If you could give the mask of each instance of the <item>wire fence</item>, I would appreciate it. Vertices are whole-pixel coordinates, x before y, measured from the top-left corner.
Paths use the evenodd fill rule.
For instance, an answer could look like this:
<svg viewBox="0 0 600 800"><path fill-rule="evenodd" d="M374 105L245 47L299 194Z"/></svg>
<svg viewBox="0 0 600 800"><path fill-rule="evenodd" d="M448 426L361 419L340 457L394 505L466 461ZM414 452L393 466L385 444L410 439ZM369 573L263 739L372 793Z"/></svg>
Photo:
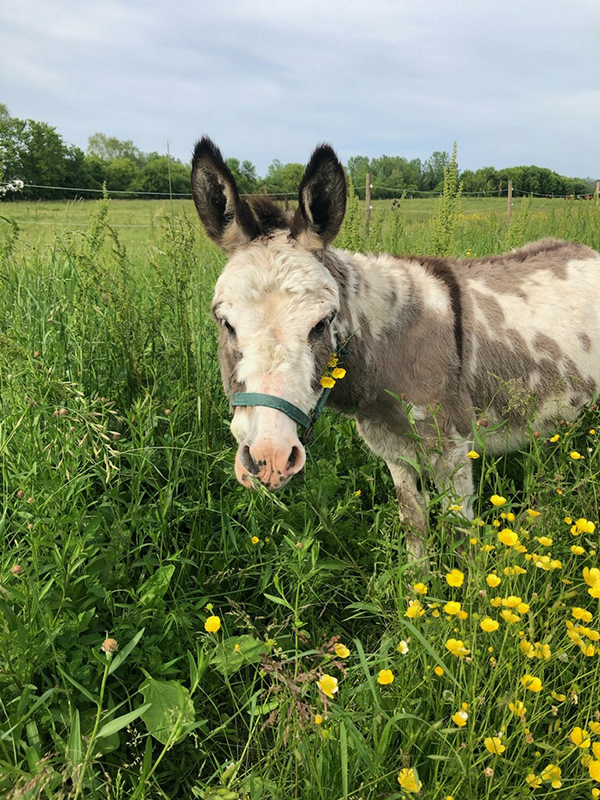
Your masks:
<svg viewBox="0 0 600 800"><path fill-rule="evenodd" d="M371 189L390 193L389 199L400 199L403 195L410 199L433 198L441 197L440 191L411 189L406 187L392 187L379 184L371 184ZM119 190L106 188L108 196L126 196L156 198L192 199L192 193L186 193L133 190ZM593 191L575 194L558 194L520 189L513 186L513 195L537 197L547 199L587 199L595 196ZM69 187L38 184L24 184L24 188L77 193L81 195L90 194L103 194L105 190L100 188ZM461 195L467 197L496 198L506 198L508 194L508 188L466 192L462 191ZM297 190L288 192L270 192L242 193L242 196L266 195L275 199L297 199ZM355 193L364 193L365 185L352 186Z"/></svg>

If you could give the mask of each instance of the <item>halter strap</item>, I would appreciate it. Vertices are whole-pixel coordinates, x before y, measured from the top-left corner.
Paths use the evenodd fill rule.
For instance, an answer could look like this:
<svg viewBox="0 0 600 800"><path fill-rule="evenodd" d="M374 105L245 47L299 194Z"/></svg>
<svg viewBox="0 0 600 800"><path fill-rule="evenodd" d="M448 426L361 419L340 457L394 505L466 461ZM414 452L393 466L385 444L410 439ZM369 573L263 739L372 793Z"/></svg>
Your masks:
<svg viewBox="0 0 600 800"><path fill-rule="evenodd" d="M306 429L310 428L316 419L313 413L312 417L306 414L296 406L281 397L269 394L248 392L240 392L230 395L230 407L242 406L253 407L260 406L272 408L281 411L298 424ZM322 395L317 406L321 403Z"/></svg>
<svg viewBox="0 0 600 800"><path fill-rule="evenodd" d="M326 404L333 387L324 388L312 412L307 414L299 408L283 398L269 394L250 392L239 392L230 394L230 407L266 407L281 411L306 430L306 440L310 438L314 430L314 427ZM343 355L346 348L342 345L336 350L336 355Z"/></svg>

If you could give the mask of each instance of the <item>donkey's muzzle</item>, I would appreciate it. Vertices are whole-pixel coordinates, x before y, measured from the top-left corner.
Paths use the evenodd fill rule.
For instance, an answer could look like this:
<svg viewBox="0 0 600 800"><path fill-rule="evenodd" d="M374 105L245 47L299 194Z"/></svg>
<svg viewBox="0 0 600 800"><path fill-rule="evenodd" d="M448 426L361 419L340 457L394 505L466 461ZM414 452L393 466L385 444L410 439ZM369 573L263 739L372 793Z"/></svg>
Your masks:
<svg viewBox="0 0 600 800"><path fill-rule="evenodd" d="M274 491L286 484L292 476L301 470L304 465L306 458L305 450L298 438L284 443L265 440L254 442L250 444L244 442L240 445L236 458L236 475L239 481L248 488L252 488L254 483L259 482L269 490Z"/></svg>

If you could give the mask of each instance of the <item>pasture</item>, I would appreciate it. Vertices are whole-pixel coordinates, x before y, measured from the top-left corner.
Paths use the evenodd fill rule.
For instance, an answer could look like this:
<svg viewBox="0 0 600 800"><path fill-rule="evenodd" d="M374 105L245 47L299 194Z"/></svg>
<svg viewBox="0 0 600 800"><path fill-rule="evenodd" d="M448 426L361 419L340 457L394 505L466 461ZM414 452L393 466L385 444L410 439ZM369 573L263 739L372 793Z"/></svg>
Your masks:
<svg viewBox="0 0 600 800"><path fill-rule="evenodd" d="M429 503L431 572L417 575L407 562L391 479L384 465L362 445L351 422L327 412L319 421L304 471L277 495L245 491L233 477L234 450L216 356L216 330L209 313L213 285L225 259L201 232L190 201L98 201L1 205L0 216L0 466L2 477L0 564L0 793L11 800L37 798L331 800L421 797L429 800L548 797L572 800L600 795L600 575L598 502L600 416L594 403L574 426L558 423L552 437L532 436L524 451L499 459L486 455L485 426L477 430L478 503L473 524L434 495ZM466 257L494 253L550 234L600 248L600 207L589 202L518 199L509 227L503 200L462 200L461 209L441 201L376 202L370 231L364 228L362 204L352 199L338 245L357 250L430 253L439 248Z"/></svg>

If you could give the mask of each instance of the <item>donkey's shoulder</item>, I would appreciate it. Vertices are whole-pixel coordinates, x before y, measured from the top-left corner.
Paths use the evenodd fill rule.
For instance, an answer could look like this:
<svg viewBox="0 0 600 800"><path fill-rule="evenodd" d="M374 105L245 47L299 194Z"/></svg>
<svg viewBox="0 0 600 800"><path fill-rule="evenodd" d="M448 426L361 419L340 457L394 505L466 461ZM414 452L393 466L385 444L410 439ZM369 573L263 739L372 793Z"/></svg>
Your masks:
<svg viewBox="0 0 600 800"><path fill-rule="evenodd" d="M525 277L537 271L544 271L562 279L567 278L567 268L571 262L583 262L598 259L598 253L586 245L550 238L544 238L505 253L473 259L465 259L455 263L461 274L472 278L483 278L494 275L503 275L507 278Z"/></svg>

